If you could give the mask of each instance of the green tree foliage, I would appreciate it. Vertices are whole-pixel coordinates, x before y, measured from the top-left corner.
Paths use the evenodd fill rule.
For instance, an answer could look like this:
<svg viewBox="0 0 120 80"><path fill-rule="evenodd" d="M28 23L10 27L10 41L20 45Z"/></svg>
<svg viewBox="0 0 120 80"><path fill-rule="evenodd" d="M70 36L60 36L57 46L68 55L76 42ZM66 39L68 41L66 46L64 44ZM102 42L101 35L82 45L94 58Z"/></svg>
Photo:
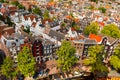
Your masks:
<svg viewBox="0 0 120 80"><path fill-rule="evenodd" d="M17 66L18 70L19 71L25 76L33 75L35 70L35 67L34 67L36 63L35 60L35 58L33 57L31 52L29 48L25 47L23 47L22 51L18 53L18 68Z"/></svg>
<svg viewBox="0 0 120 80"><path fill-rule="evenodd" d="M74 25L75 30L80 30L80 26L76 25L75 27Z"/></svg>
<svg viewBox="0 0 120 80"><path fill-rule="evenodd" d="M4 16L0 15L0 20L4 22L6 24L8 24L8 26L13 26L14 24L8 16Z"/></svg>
<svg viewBox="0 0 120 80"><path fill-rule="evenodd" d="M106 13L106 8L102 7L97 8L103 13Z"/></svg>
<svg viewBox="0 0 120 80"><path fill-rule="evenodd" d="M4 3L4 0L0 0L1 3Z"/></svg>
<svg viewBox="0 0 120 80"><path fill-rule="evenodd" d="M4 59L3 66L2 64L0 72L3 76L4 75L8 78L15 77L17 73L15 70L14 64L13 60L9 57L7 57Z"/></svg>
<svg viewBox="0 0 120 80"><path fill-rule="evenodd" d="M87 26L84 30L84 34L89 35L90 33L94 34L98 34L99 28L99 24L96 22L91 22L93 23L89 23L91 24Z"/></svg>
<svg viewBox="0 0 120 80"><path fill-rule="evenodd" d="M120 38L120 31L118 27L119 26L117 26L114 24L109 24L105 26L104 26L103 30L100 32L108 36L110 36L114 38Z"/></svg>
<svg viewBox="0 0 120 80"><path fill-rule="evenodd" d="M74 20L71 25L71 27L72 27L76 26L76 22Z"/></svg>
<svg viewBox="0 0 120 80"><path fill-rule="evenodd" d="M92 6L88 7L88 9L93 10L95 9L95 6L94 5L90 5Z"/></svg>
<svg viewBox="0 0 120 80"><path fill-rule="evenodd" d="M69 41L63 41L61 47L60 48L56 53L58 56L58 61L57 59L58 64L58 68L60 68L60 70L65 71L69 71L72 66L77 62L77 58L75 56L75 52L76 52L74 47L73 47Z"/></svg>
<svg viewBox="0 0 120 80"><path fill-rule="evenodd" d="M92 2L98 2L98 0L89 0Z"/></svg>
<svg viewBox="0 0 120 80"><path fill-rule="evenodd" d="M41 12L40 8L37 7L32 10L32 11L34 14L38 14L38 15L42 16L42 12Z"/></svg>
<svg viewBox="0 0 120 80"><path fill-rule="evenodd" d="M6 18L5 23L9 25L9 26L13 26L14 24L8 16L6 16Z"/></svg>
<svg viewBox="0 0 120 80"><path fill-rule="evenodd" d="M21 4L19 4L18 7L20 9L25 9L25 7Z"/></svg>
<svg viewBox="0 0 120 80"><path fill-rule="evenodd" d="M32 10L29 6L28 11L31 12L32 12Z"/></svg>
<svg viewBox="0 0 120 80"><path fill-rule="evenodd" d="M8 3L10 1L6 0L0 0L1 3Z"/></svg>
<svg viewBox="0 0 120 80"><path fill-rule="evenodd" d="M117 48L116 46L115 52L110 58L110 63L116 70L120 70L120 43Z"/></svg>
<svg viewBox="0 0 120 80"><path fill-rule="evenodd" d="M27 28L23 30L25 32L29 34L30 32L30 27L28 26L29 27L25 27Z"/></svg>
<svg viewBox="0 0 120 80"><path fill-rule="evenodd" d="M99 72L107 72L108 71L107 67L103 64L103 60L104 58L102 57L106 54L103 53L104 47L99 45L97 45L89 47L88 52L88 58L86 58L83 62L84 64L91 67L91 72L95 73L96 71Z"/></svg>
<svg viewBox="0 0 120 80"><path fill-rule="evenodd" d="M64 22L62 22L61 25L62 28L66 28L66 23Z"/></svg>
<svg viewBox="0 0 120 80"><path fill-rule="evenodd" d="M17 6L19 5L19 2L17 1L12 1L11 4Z"/></svg>
<svg viewBox="0 0 120 80"><path fill-rule="evenodd" d="M47 10L46 9L43 15L44 19L50 19L49 11Z"/></svg>
<svg viewBox="0 0 120 80"><path fill-rule="evenodd" d="M10 4L17 6L19 9L25 9L25 6L24 6L17 1L12 1Z"/></svg>

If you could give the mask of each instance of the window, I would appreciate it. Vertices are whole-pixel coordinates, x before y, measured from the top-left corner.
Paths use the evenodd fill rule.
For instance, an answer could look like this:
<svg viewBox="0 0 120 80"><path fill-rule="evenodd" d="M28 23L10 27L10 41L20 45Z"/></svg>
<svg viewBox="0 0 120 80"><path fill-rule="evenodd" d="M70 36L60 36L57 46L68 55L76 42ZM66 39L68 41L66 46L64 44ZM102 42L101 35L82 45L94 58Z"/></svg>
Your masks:
<svg viewBox="0 0 120 80"><path fill-rule="evenodd" d="M44 50L44 54L46 54L46 50Z"/></svg>
<svg viewBox="0 0 120 80"><path fill-rule="evenodd" d="M41 60L39 55L38 57L37 55L36 60L36 61L40 61Z"/></svg>
<svg viewBox="0 0 120 80"><path fill-rule="evenodd" d="M105 49L108 49L108 46L105 46Z"/></svg>
<svg viewBox="0 0 120 80"><path fill-rule="evenodd" d="M85 46L85 48L88 48L88 46Z"/></svg>
<svg viewBox="0 0 120 80"><path fill-rule="evenodd" d="M52 53L52 50L50 50L50 53Z"/></svg>
<svg viewBox="0 0 120 80"><path fill-rule="evenodd" d="M39 54L39 52L35 53L38 54Z"/></svg>
<svg viewBox="0 0 120 80"><path fill-rule="evenodd" d="M113 49L113 46L111 46L110 49Z"/></svg>

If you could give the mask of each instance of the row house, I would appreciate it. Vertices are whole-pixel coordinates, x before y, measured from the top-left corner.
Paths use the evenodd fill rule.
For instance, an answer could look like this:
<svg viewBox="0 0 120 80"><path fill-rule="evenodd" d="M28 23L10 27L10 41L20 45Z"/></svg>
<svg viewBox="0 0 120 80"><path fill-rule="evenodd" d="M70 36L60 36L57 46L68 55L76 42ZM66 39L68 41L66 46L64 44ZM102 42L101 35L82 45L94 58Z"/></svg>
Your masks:
<svg viewBox="0 0 120 80"><path fill-rule="evenodd" d="M10 53L10 57L11 56L15 64L16 63L18 62L17 57L18 53L20 50L20 46L17 46L15 42L10 43L12 44L10 48L9 46Z"/></svg>
<svg viewBox="0 0 120 80"><path fill-rule="evenodd" d="M58 49L58 47L54 45L56 44L47 39L43 39L39 38L37 39L36 39L32 45L32 51L33 55L36 59L36 61L40 64L41 64L46 61L51 60L52 60L55 55L54 52L55 54L56 49Z"/></svg>
<svg viewBox="0 0 120 80"><path fill-rule="evenodd" d="M108 57L109 57L113 54L115 50L118 45L119 43L120 45L120 39L117 39L107 36L100 35L90 34L88 38L82 37L83 38L78 37L80 38L75 38L71 40L70 38L70 40L75 48L76 50L76 54L78 57L82 56L83 58L88 56L88 50L90 46L99 45L104 45L105 49L104 47L104 52L107 53Z"/></svg>
<svg viewBox="0 0 120 80"><path fill-rule="evenodd" d="M41 63L42 63L43 51L43 47L42 42L38 39L36 40L35 40L32 46L32 52L34 57L36 57L36 62Z"/></svg>
<svg viewBox="0 0 120 80"><path fill-rule="evenodd" d="M73 39L72 44L75 48L76 50L76 54L78 57L78 59L81 55L82 57L84 46L84 40L74 40Z"/></svg>
<svg viewBox="0 0 120 80"><path fill-rule="evenodd" d="M87 57L88 53L88 50L90 46L93 46L97 44L98 43L94 40L86 39L79 39L77 40L73 40L72 43L76 50L76 53L77 57L83 57L81 58Z"/></svg>
<svg viewBox="0 0 120 80"><path fill-rule="evenodd" d="M20 30L21 34L25 36L26 36L26 43L27 43L31 44L30 49L32 53L35 58L37 63L41 64L42 62L43 51L43 47L41 39L37 38L37 40L35 36L34 37L29 35L29 34L25 32L22 30ZM23 44L23 46L24 46L24 45Z"/></svg>
<svg viewBox="0 0 120 80"><path fill-rule="evenodd" d="M120 39L116 39L108 36L100 35L90 34L89 36L89 40L90 39L97 41L97 44L101 44L105 46L104 50L105 54L106 52L109 58L112 54L113 54L115 49L120 42Z"/></svg>
<svg viewBox="0 0 120 80"><path fill-rule="evenodd" d="M57 49L59 48L56 46L55 46L54 42L49 41L51 40L45 39L41 36L33 36L35 37L31 36L30 36L26 33L22 31L21 30L22 34L22 35L26 36L28 38L28 42L32 43L31 44L31 49L32 53L35 58L37 63L41 64L47 60L51 60L53 58L53 54L56 50Z"/></svg>
<svg viewBox="0 0 120 80"><path fill-rule="evenodd" d="M102 43L105 47L104 53L105 52L106 52L109 58L112 54L113 54L118 45L119 43L120 45L120 39L116 39L111 37L105 37L107 36L103 37L103 39L101 45Z"/></svg>
<svg viewBox="0 0 120 80"><path fill-rule="evenodd" d="M95 40L85 39L83 51L82 57L84 58L85 57L88 55L88 50L90 46L98 45L97 44L97 42Z"/></svg>
<svg viewBox="0 0 120 80"><path fill-rule="evenodd" d="M45 28L40 24L43 24L39 21L37 22L33 22L30 28L30 32L34 35L37 36L44 32Z"/></svg>
<svg viewBox="0 0 120 80"><path fill-rule="evenodd" d="M21 20L22 18L22 24L26 27L30 27L34 21L35 23L36 21L36 16L33 14L30 14L26 15L22 15Z"/></svg>
<svg viewBox="0 0 120 80"><path fill-rule="evenodd" d="M6 44L6 46L8 49L10 53L9 53L12 58L14 61L14 63L17 63L18 62L17 59L18 52L20 51L20 45L23 44L24 44L24 36L23 36L18 33L14 33L11 35L7 35L5 36L4 34L2 37L2 38L4 42L3 42L5 46ZM4 36L4 38L3 37Z"/></svg>

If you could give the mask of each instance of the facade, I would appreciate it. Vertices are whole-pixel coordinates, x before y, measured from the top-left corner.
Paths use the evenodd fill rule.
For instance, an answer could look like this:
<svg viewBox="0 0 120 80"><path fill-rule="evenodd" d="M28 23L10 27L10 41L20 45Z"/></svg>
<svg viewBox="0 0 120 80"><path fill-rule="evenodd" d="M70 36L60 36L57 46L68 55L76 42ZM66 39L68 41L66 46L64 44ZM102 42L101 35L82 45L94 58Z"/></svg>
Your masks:
<svg viewBox="0 0 120 80"><path fill-rule="evenodd" d="M83 53L82 57L87 57L88 53L88 50L90 46L98 45L96 44L98 43L94 40L86 39L84 43L84 46Z"/></svg>
<svg viewBox="0 0 120 80"><path fill-rule="evenodd" d="M42 63L43 51L43 47L42 42L38 39L36 40L35 40L32 47L32 51L33 55L36 59L37 64L38 63Z"/></svg>
<svg viewBox="0 0 120 80"><path fill-rule="evenodd" d="M11 54L10 54L12 58L14 61L14 63L17 63L18 62L17 57L18 53L20 50L20 46L16 46L16 43L13 42L11 47L9 49Z"/></svg>
<svg viewBox="0 0 120 80"><path fill-rule="evenodd" d="M118 45L119 43L120 45L120 39L115 39L111 37L103 37L103 39L101 45L102 43L105 47L104 53L105 52L106 52L109 58L114 52L116 47L117 49Z"/></svg>
<svg viewBox="0 0 120 80"><path fill-rule="evenodd" d="M74 40L72 43L76 50L76 55L78 56L82 56L83 51L84 47L84 40Z"/></svg>

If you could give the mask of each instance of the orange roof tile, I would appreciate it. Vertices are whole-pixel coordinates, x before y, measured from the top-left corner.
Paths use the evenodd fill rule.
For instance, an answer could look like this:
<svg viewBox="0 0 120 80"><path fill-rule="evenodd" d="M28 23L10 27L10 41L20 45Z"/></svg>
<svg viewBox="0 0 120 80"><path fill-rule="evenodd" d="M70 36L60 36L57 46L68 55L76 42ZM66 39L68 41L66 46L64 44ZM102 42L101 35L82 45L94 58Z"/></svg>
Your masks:
<svg viewBox="0 0 120 80"><path fill-rule="evenodd" d="M13 15L11 16L15 15L15 12L11 12L10 15Z"/></svg>
<svg viewBox="0 0 120 80"><path fill-rule="evenodd" d="M36 22L33 22L32 25L35 29L36 26Z"/></svg>
<svg viewBox="0 0 120 80"><path fill-rule="evenodd" d="M70 15L66 16L66 19L73 19L72 16L68 16Z"/></svg>
<svg viewBox="0 0 120 80"><path fill-rule="evenodd" d="M1 8L0 11L2 13L6 13L8 11L4 8Z"/></svg>
<svg viewBox="0 0 120 80"><path fill-rule="evenodd" d="M48 2L47 5L51 6L55 6L55 2Z"/></svg>
<svg viewBox="0 0 120 80"><path fill-rule="evenodd" d="M77 24L80 20L79 19L75 19L75 21Z"/></svg>
<svg viewBox="0 0 120 80"><path fill-rule="evenodd" d="M75 40L75 38L71 37L70 36L70 40Z"/></svg>
<svg viewBox="0 0 120 80"><path fill-rule="evenodd" d="M101 25L99 26L103 26L102 27L106 24L103 22L98 23Z"/></svg>
<svg viewBox="0 0 120 80"><path fill-rule="evenodd" d="M101 36L98 36L94 34L90 34L89 37L89 39L94 39L98 42L99 42L103 39L102 38Z"/></svg>
<svg viewBox="0 0 120 80"><path fill-rule="evenodd" d="M33 21L35 17L35 15L32 14L24 16L24 18L26 21L29 17L31 20L32 21Z"/></svg>
<svg viewBox="0 0 120 80"><path fill-rule="evenodd" d="M8 7L9 10L13 11L17 11L17 7Z"/></svg>

